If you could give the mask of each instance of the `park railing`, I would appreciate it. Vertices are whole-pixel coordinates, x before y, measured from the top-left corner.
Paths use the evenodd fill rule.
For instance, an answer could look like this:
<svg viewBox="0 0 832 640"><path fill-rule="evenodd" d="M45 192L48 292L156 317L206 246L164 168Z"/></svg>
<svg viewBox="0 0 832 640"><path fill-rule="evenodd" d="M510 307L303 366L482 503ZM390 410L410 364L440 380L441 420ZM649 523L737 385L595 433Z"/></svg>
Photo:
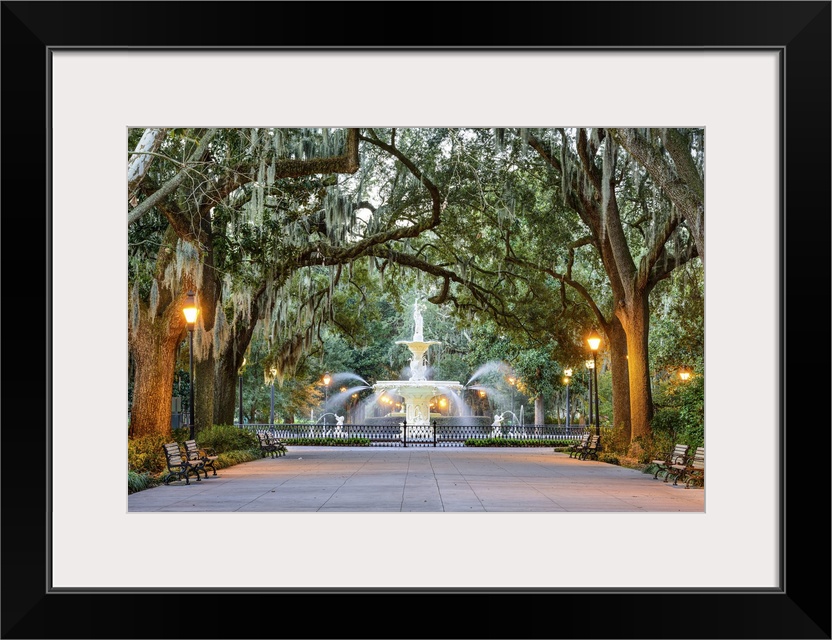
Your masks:
<svg viewBox="0 0 832 640"><path fill-rule="evenodd" d="M593 426L577 425L570 426L549 424L537 425L467 425L461 424L445 425L434 423L427 425L410 425L401 423L381 424L338 424L328 423L256 424L246 423L240 427L253 431L267 431L284 440L291 440L311 444L337 444L340 440L346 444L350 439L369 440L371 446L408 447L438 447L465 446L466 442L496 440L515 441L519 440L551 442L554 447L556 443L577 440L586 432L594 430Z"/></svg>

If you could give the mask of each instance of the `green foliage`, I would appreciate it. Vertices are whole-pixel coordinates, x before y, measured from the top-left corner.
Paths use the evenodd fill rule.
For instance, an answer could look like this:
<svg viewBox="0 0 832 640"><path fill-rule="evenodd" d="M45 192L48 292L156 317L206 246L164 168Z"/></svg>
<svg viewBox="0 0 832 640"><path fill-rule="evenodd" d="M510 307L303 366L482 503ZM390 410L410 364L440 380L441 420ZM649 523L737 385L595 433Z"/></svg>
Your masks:
<svg viewBox="0 0 832 640"><path fill-rule="evenodd" d="M665 370L673 374L679 366L693 367L704 359L704 268L700 262L694 261L673 272L670 278L658 283L651 295L651 312L649 341L651 368L657 371Z"/></svg>
<svg viewBox="0 0 832 640"><path fill-rule="evenodd" d="M138 473L128 469L128 495L157 485L160 482L154 476L148 473Z"/></svg>
<svg viewBox="0 0 832 640"><path fill-rule="evenodd" d="M190 431L189 427L181 427L172 429L172 437L165 442L174 442L181 443L185 441L190 439Z"/></svg>
<svg viewBox="0 0 832 640"><path fill-rule="evenodd" d="M209 428L199 431L196 435L197 446L211 448L218 454L234 451L243 451L251 449L257 449L259 446L256 434L249 430L229 425L214 425Z"/></svg>
<svg viewBox="0 0 832 640"><path fill-rule="evenodd" d="M282 440L289 446L371 446L371 442L369 439L356 437L346 438L316 437L305 437L301 438L287 438Z"/></svg>
<svg viewBox="0 0 832 640"><path fill-rule="evenodd" d="M623 427L607 427L602 430L602 438L601 440L603 451L612 456L615 454L621 455L625 455L630 444L629 439Z"/></svg>
<svg viewBox="0 0 832 640"><path fill-rule="evenodd" d="M262 457L258 447L255 449L233 450L220 453L214 465L216 469L226 468L234 465L259 459Z"/></svg>
<svg viewBox="0 0 832 640"><path fill-rule="evenodd" d="M695 375L684 385L680 394L681 404L679 412L683 427L683 432L689 444L693 447L704 446L704 375Z"/></svg>
<svg viewBox="0 0 832 640"><path fill-rule="evenodd" d="M697 367L689 380L684 382L674 376L663 381L657 387L656 402L658 406L651 424L657 452L665 452L673 447L676 443L687 444L694 448L704 445L704 377Z"/></svg>
<svg viewBox="0 0 832 640"><path fill-rule="evenodd" d="M139 474L157 474L166 469L166 462L162 446L172 440L162 435L156 434L128 440L128 469Z"/></svg>
<svg viewBox="0 0 832 640"><path fill-rule="evenodd" d="M568 446L569 442L563 441L542 440L534 439L496 438L486 438L482 439L469 439L465 441L465 447L510 447L529 448L552 447L563 447Z"/></svg>

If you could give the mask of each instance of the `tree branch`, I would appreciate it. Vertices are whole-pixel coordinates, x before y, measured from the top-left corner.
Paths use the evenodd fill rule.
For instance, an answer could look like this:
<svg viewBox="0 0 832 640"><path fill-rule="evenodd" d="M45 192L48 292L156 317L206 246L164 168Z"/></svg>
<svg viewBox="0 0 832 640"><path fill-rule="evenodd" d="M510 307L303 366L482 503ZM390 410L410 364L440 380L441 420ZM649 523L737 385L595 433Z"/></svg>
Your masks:
<svg viewBox="0 0 832 640"><path fill-rule="evenodd" d="M200 160L207 150L208 145L218 130L216 129L209 129L203 136L197 147L188 159L180 171L172 178L150 196L139 204L128 213L128 225L132 224L148 212L166 196L174 192L188 174L194 164Z"/></svg>

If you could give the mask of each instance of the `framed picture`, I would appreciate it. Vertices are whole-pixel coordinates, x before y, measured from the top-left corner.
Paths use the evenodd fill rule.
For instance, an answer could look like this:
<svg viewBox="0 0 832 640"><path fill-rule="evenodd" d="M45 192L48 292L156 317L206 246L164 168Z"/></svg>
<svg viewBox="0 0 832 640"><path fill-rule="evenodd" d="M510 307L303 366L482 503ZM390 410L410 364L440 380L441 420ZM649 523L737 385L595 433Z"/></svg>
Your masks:
<svg viewBox="0 0 832 640"><path fill-rule="evenodd" d="M3 2L2 33L6 161L3 172L7 346L20 340L7 329L28 326L45 352L7 358L3 468L3 578L2 635L9 638L169 637L190 609L210 613L211 631L231 637L256 637L265 624L251 596L281 611L315 637L351 637L355 626L327 609L361 602L360 615L382 602L403 608L409 636L673 638L721 638L830 638L829 475L805 458L829 450L828 418L817 402L829 392L813 345L804 349L798 333L787 343L787 328L816 324L794 313L826 315L829 287L830 2L354 3L245 2L155 3ZM112 447L125 387L124 157L126 128L162 124L173 126L548 126L561 125L704 126L708 147L708 240L707 303L706 366L720 384L706 389L706 425L716 477L704 519L677 531L609 528L608 544L585 565L592 578L573 585L518 580L511 565L534 566L543 559L523 548L491 558L470 535L455 544L490 567L488 587L459 586L444 560L424 559L437 575L431 584L407 582L419 558L374 558L372 544L355 556L302 547L311 525L307 519L258 520L182 514L190 521L127 518L121 452ZM704 564L714 575L676 590L651 589L649 573ZM293 585L246 582L254 571L280 571L284 552L305 558L284 568L317 576ZM267 564L259 557L264 530L275 524L291 531L293 542ZM385 530L453 533L454 523L399 519ZM363 530L354 541L371 539L376 522L328 520L324 526ZM447 622L435 613L460 597L452 606L466 605L466 623ZM114 603L130 624L117 631L101 611ZM673 541L674 558L654 556L651 536ZM377 622L360 637L397 637L405 633ZM401 572L396 587L366 579L382 570ZM761 441L765 455L747 461L742 444ZM750 548L766 568L743 573ZM529 526L537 536L550 534L529 520L500 526ZM743 209L759 196L771 206ZM149 566L157 584L137 578ZM76 337L72 351L65 351L69 327ZM310 606L321 610L301 623Z"/></svg>

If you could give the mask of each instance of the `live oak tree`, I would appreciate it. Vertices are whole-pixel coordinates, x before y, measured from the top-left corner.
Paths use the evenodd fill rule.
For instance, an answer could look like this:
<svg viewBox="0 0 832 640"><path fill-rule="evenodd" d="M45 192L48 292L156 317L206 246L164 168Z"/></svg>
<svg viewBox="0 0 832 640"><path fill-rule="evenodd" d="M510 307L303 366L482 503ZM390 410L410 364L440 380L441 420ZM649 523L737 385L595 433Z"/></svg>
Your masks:
<svg viewBox="0 0 832 640"><path fill-rule="evenodd" d="M527 132L529 143L555 170L563 186L563 195L568 205L578 213L591 234L591 241L602 261L612 292L613 322L597 307L593 308L599 324L607 336L610 346L614 402L629 394L629 424L631 441L649 436L653 409L649 367L649 295L656 283L668 276L673 269L697 256L696 247L678 209L662 194L661 187L641 174L605 129L579 129L575 131Z"/></svg>
<svg viewBox="0 0 832 640"><path fill-rule="evenodd" d="M152 298L157 302L147 306L148 313L132 313L131 335L139 335L143 323L166 325L171 332L184 337L184 321L180 319L182 302L189 289L197 291L200 309L195 348L195 370L196 421L199 426L214 423L214 397L216 366L214 332L219 306L221 322L216 326L218 339L223 337L222 287L226 280L216 268L215 240L229 231L214 225L214 214L218 206L227 205L236 210L246 210L254 198L254 215L263 212L258 199L277 179L302 177L335 172L355 172L358 168L357 130L348 130L338 139L313 145L299 135L299 140L287 140L280 131L209 130L170 130L164 140L157 142L163 131L143 132L128 165L128 224L132 226L152 212L165 218L177 237L178 255L191 257L188 264L179 263L178 276L186 271L193 275L189 281L173 281L169 270L157 268L153 286L145 297L133 278L131 307L141 309L166 276L169 284L165 296ZM134 358L136 379L147 380L146 384L135 386L131 422L134 434L169 430L169 418L161 420L163 411L169 416L170 390L169 375L148 375L145 370L147 359L137 352L140 343L134 340L130 343ZM176 347L163 339L159 330L149 334L142 348L166 364ZM144 397L152 397L162 408L149 414ZM151 153L154 160L139 167L138 158ZM242 362L243 353L235 353L234 372ZM221 378L227 378L229 367L221 367Z"/></svg>

